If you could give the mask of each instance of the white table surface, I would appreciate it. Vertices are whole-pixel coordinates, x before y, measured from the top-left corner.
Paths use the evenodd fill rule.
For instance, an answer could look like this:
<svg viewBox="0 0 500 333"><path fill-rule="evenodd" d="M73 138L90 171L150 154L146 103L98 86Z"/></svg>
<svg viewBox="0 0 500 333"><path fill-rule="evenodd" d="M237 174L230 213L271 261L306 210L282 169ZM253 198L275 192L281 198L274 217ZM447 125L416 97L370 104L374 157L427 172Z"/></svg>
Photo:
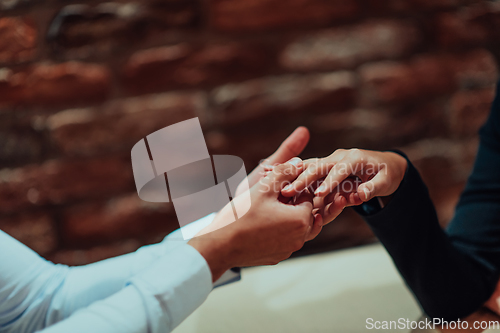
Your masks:
<svg viewBox="0 0 500 333"><path fill-rule="evenodd" d="M421 311L396 270L389 256L379 243L362 247L287 260L275 266L270 266L244 269L242 273L242 281L215 289L204 304L173 332L178 333L240 333L271 332L275 333L308 332L326 332L353 333L377 331L366 329L366 321L368 317L380 321L389 321L404 318L417 321L421 316ZM395 329L382 332L408 332L412 331Z"/></svg>

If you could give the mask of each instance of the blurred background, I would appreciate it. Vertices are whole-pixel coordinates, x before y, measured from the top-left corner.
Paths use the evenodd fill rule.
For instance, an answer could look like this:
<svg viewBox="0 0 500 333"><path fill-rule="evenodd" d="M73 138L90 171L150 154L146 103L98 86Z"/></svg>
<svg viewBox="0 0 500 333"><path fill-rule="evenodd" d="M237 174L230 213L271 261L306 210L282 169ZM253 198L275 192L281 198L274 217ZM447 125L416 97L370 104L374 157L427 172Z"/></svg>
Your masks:
<svg viewBox="0 0 500 333"><path fill-rule="evenodd" d="M158 129L192 117L199 116L211 154L232 154L244 158L248 172L277 148L281 141L299 125L308 126L313 137L301 157L326 156L338 148L401 149L414 161L428 185L443 227L450 219L474 160L478 142L477 130L486 119L494 94L500 56L500 1L446 0L155 0L130 1L0 0L0 228L47 258L60 263L79 265L132 251L142 245L159 241L178 226L172 204L153 204L141 201L135 191L130 158L131 147L144 136ZM327 227L316 240L307 244L298 254L307 254L376 242L367 225L349 209Z"/></svg>

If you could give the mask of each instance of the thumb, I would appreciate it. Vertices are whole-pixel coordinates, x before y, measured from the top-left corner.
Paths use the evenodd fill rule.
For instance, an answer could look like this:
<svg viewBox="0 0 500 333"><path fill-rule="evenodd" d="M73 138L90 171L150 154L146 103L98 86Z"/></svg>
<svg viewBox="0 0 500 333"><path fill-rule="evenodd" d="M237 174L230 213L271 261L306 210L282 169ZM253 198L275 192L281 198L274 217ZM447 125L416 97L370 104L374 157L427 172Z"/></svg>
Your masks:
<svg viewBox="0 0 500 333"><path fill-rule="evenodd" d="M303 170L304 167L303 162L300 158L294 157L286 163L278 165L264 178L262 179L262 183L268 190L267 192L273 195L279 195L283 187L293 182Z"/></svg>
<svg viewBox="0 0 500 333"><path fill-rule="evenodd" d="M305 147L308 143L310 138L310 134L308 129L306 127L300 126L292 132L272 155L267 159L266 163L270 165L284 163L294 157L299 155L303 151Z"/></svg>

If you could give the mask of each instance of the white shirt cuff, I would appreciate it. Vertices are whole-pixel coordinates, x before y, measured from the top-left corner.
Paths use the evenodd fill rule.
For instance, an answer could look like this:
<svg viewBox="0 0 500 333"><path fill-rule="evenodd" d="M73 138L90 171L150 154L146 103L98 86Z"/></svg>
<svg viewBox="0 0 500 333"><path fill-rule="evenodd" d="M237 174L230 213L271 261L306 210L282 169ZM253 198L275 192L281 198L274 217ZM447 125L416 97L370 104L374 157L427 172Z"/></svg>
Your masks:
<svg viewBox="0 0 500 333"><path fill-rule="evenodd" d="M189 315L204 302L212 289L212 276L207 263L200 253L186 243L177 247L153 263L145 270L131 278L127 284L131 284L137 288L143 299L147 314L151 333L169 332L177 326Z"/></svg>

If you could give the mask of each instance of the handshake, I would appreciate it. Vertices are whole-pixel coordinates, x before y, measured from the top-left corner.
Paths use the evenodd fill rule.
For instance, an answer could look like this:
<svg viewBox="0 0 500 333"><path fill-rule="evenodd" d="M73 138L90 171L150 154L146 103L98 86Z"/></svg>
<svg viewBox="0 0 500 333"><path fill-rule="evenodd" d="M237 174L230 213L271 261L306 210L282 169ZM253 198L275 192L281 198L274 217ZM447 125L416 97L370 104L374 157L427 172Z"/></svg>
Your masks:
<svg viewBox="0 0 500 333"><path fill-rule="evenodd" d="M188 244L194 247L206 260L212 273L212 278L215 282L225 271L233 267L241 267L263 265L273 265L290 257L292 253L302 248L305 242L313 239L321 232L322 227L335 219L345 207L359 205L375 197L388 197L396 191L404 176L408 162L399 154L388 152L365 151L356 149L347 150L339 149L328 157L311 159L303 161L296 156L302 152L309 140L309 132L305 127L299 127L284 141L274 154L266 159L248 175L252 204L250 209L242 218L230 224L233 206L229 205L219 212L212 223L197 237L190 240ZM241 191L237 191L231 205L238 206Z"/></svg>

